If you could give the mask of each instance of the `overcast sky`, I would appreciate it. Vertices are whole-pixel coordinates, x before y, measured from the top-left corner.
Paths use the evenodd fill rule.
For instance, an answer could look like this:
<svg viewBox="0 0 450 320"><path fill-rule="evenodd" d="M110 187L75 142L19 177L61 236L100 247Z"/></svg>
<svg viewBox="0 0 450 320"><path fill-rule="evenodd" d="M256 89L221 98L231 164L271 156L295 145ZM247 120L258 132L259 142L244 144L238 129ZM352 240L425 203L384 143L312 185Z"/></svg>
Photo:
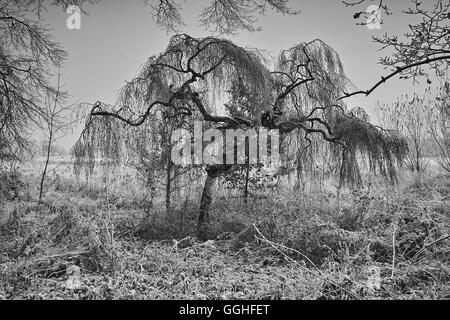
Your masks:
<svg viewBox="0 0 450 320"><path fill-rule="evenodd" d="M156 26L149 7L145 7L140 0L103 0L94 6L86 6L89 16L81 16L81 30L70 30L66 28L66 20L68 16L61 8L51 8L42 17L69 55L64 67L62 80L71 96L70 102L80 101L93 103L98 100L107 103L113 103L118 89L134 76L143 62L151 55L161 52L167 45L171 35ZM258 23L263 28L261 32L251 33L242 31L231 39L238 44L267 50L274 57L283 49L289 48L299 43L319 38L335 49L341 57L346 74L359 89L366 89L376 83L386 71L377 63L379 58L384 55L372 41L372 36L387 33L402 33L407 31L408 22L406 15L401 13L409 4L409 0L393 0L388 3L393 14L387 17L383 16L384 24L380 30L371 30L363 26L356 26L353 16L356 9L345 7L341 0L291 0L292 6L302 12L295 16L284 16L270 12L265 16L260 17ZM375 106L377 101L389 102L394 100L403 93L423 92L425 85L413 85L411 81L394 79L376 90L370 97L347 100L350 107L363 106L375 121ZM181 31L197 38L211 34L199 26L197 17L206 1L185 0L183 14L186 24ZM69 149L78 137L78 131L71 136L67 137L61 141Z"/></svg>

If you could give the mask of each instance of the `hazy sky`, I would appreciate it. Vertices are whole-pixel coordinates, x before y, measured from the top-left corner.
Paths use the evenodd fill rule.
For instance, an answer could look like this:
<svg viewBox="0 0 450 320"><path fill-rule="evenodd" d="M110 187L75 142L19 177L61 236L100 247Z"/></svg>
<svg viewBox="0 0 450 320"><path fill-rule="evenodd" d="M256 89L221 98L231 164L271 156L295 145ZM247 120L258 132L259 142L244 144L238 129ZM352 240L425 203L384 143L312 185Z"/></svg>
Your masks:
<svg viewBox="0 0 450 320"><path fill-rule="evenodd" d="M149 7L145 7L140 0L103 0L95 5L86 7L90 15L81 17L81 30L70 30L66 28L66 20L68 16L61 8L51 8L42 17L69 55L64 67L62 80L71 96L70 101L94 102L100 100L106 103L112 103L116 96L117 90L135 75L141 65L151 55L159 53L166 47L171 36L156 26ZM347 75L359 89L366 89L376 83L386 71L377 63L380 56L384 55L372 41L372 36L387 33L402 33L407 31L408 20L400 11L408 6L409 0L393 0L389 2L392 15L382 17L385 23L380 30L370 30L363 26L356 26L352 17L356 9L344 7L341 0L291 0L292 7L303 11L297 16L285 16L269 12L266 16L260 17L258 23L264 30L256 33L243 32L230 38L238 44L267 50L271 55L276 56L280 50L289 48L299 43L319 38L331 46L339 53ZM386 102L392 101L403 93L422 92L425 86L413 86L411 81L393 79L387 84L380 87L368 98L358 98L348 101L350 106L363 106L373 118L376 101L380 100ZM196 19L206 1L185 0L183 14L187 25L181 31L196 37L200 37L211 34L201 27ZM61 141L68 149L78 137L77 133Z"/></svg>

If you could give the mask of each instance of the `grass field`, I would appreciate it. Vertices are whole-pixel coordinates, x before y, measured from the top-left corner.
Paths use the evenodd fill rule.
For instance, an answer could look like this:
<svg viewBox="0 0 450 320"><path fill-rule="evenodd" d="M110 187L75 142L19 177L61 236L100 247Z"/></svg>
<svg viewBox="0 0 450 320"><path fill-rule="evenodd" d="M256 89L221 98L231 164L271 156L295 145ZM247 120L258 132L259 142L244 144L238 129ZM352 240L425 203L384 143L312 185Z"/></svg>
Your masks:
<svg viewBox="0 0 450 320"><path fill-rule="evenodd" d="M131 170L107 170L108 176L100 168L89 181L75 179L70 159L52 159L43 204L37 205L39 175L42 161L26 164L14 178L23 183L14 191L5 183L1 190L0 225L0 299L395 299L450 299L450 177L440 173L417 176L403 171L398 187L387 186L343 192L338 200L332 188L308 189L302 193L280 185L272 190L269 196L252 198L248 202L219 190L212 209L212 240L202 243L195 239L198 209L197 194L201 189L192 191L193 197L174 198L174 209L166 213L161 201L149 212L145 213L145 191Z"/></svg>

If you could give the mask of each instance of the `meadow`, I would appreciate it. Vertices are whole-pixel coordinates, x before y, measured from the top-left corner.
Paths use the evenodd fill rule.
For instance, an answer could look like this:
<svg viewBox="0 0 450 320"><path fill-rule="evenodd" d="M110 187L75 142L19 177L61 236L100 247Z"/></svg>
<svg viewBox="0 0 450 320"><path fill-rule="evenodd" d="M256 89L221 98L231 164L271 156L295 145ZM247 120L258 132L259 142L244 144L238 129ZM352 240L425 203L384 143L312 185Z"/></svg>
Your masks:
<svg viewBox="0 0 450 320"><path fill-rule="evenodd" d="M73 174L71 158L52 158L42 203L38 204L38 184L43 162L38 159L22 165L19 171L3 174L0 203L0 299L450 299L450 177L431 165L426 173L419 175L403 170L399 173L399 183L395 186L387 185L380 177L367 177L373 183L362 188L342 190L338 196L333 183L310 183L302 192L283 182L263 194L254 193L247 200L220 185L211 210L212 240L199 242L195 236L201 187L192 186L188 193L177 193L173 198L173 208L167 213L162 199L158 199L150 211L146 207L145 188L138 175L130 169L97 168L88 181Z"/></svg>

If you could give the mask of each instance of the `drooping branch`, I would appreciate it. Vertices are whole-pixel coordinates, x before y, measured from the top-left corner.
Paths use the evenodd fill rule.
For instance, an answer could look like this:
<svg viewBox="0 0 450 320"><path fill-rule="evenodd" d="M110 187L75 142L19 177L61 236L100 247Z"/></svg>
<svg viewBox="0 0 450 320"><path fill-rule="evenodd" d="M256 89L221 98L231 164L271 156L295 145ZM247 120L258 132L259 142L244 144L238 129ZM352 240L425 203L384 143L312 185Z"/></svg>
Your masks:
<svg viewBox="0 0 450 320"><path fill-rule="evenodd" d="M102 103L98 102L94 105L91 111L91 116L111 116L131 126L140 126L145 122L155 107L160 106L180 110L185 114L192 115L192 110L182 104L185 103L194 105L206 121L218 122L251 123L243 119L237 120L224 116L213 116L204 105L199 96L199 92L194 88L198 81L204 81L208 77L222 77L224 68L231 68L238 72L245 72L250 81L263 81L266 76L258 74L260 67L250 70L256 61L251 61L257 59L244 49L240 48L225 40L210 38L198 40L185 35L180 35L170 41L175 44L159 57L151 60L149 66L123 89L123 102L129 100L133 95L144 99L147 106L145 111L134 120L133 115L127 116L120 114L130 109L123 107L116 112L107 110L102 107ZM174 85L166 83L168 87L158 88L158 92L150 92L142 97L141 92L152 90L155 81L167 81L168 77L184 79L175 91L171 89ZM222 55L211 57L211 50L216 50L221 49ZM151 101L152 95L168 97L166 100L157 100ZM235 67L236 63L241 63L241 66ZM247 67L245 63L251 63ZM265 85L257 85L262 88ZM208 60L205 64L204 58ZM241 56L236 56L237 52Z"/></svg>
<svg viewBox="0 0 450 320"><path fill-rule="evenodd" d="M341 92L351 87L351 83L346 77L338 55L334 50L319 40L303 43L283 52L279 58L277 69L270 73L257 53L238 46L227 40L215 38L196 39L186 35L180 35L172 38L167 49L161 55L150 58L135 78L121 90L117 103L123 107L113 112L114 107L96 103L93 107L86 126L99 124L112 132L121 126L110 121L92 121L96 118L110 118L115 121L136 128L143 126L150 122L157 123L168 120L185 119L185 125L194 120L203 120L222 130L229 128L254 128L260 125L273 129L278 129L282 136L287 136L299 130L307 143L312 144L312 135L316 135L324 141L344 148L349 155L348 159L355 159L357 151L368 152L370 157L384 160L391 159L393 149L382 146L387 137L381 130L347 112L345 104L336 104ZM94 135L104 134L100 131L87 129L81 148L93 146L92 141L101 142L101 138L89 139ZM363 139L354 139L355 131L372 132ZM110 145L112 152L122 152L118 145ZM227 99L234 101L232 107L227 103ZM92 157L93 153L79 153ZM378 146L371 149L371 142ZM128 148L127 144L123 142L123 148ZM353 161L348 167L356 165ZM132 138L132 130L128 135ZM216 92L222 95L216 97ZM164 117L158 116L162 112Z"/></svg>
<svg viewBox="0 0 450 320"><path fill-rule="evenodd" d="M415 67L430 64L437 61L450 61L450 55L446 55L438 57L432 58L428 58L425 60L417 62L407 65L401 67L397 67L395 71L386 76L383 76L380 81L379 81L373 86L367 90L361 90L350 93L346 93L338 99L338 101L357 95L363 94L366 96L370 95L374 90L387 81L395 76Z"/></svg>
<svg viewBox="0 0 450 320"><path fill-rule="evenodd" d="M358 91L351 94L346 93L341 99L358 94L363 94L368 95L372 92L379 86L398 74L402 80L412 78L415 83L419 77L427 77L427 83L431 83L428 73L429 70L434 72L437 77L445 78L450 66L450 16L449 12L450 8L450 2L443 0L426 1L414 0L403 10L402 14L413 17L417 22L408 25L408 32L402 35L386 35L373 37L373 41L377 44L381 46L380 50L389 50L389 55L381 58L379 63L385 67L394 69L389 75L385 76L371 88L367 90ZM343 2L348 6L358 6L369 1L365 0L353 2ZM384 9L388 12L386 7L381 0L378 9ZM354 19L359 19L361 13L356 13Z"/></svg>
<svg viewBox="0 0 450 320"><path fill-rule="evenodd" d="M153 15L157 25L168 32L177 32L180 26L186 25L185 24L182 17L180 11L182 9L180 4L173 0L156 0L158 1L151 0L152 2L151 7L153 11ZM145 0L145 3L148 4L150 0Z"/></svg>
<svg viewBox="0 0 450 320"><path fill-rule="evenodd" d="M212 0L210 5L204 8L200 16L201 24L208 29L223 34L233 34L240 30L246 30L252 32L261 30L261 28L256 25L257 20L256 15L259 13L264 14L268 8L270 8L284 15L295 15L301 12L299 11L291 9L288 5L289 0L218 0Z"/></svg>

